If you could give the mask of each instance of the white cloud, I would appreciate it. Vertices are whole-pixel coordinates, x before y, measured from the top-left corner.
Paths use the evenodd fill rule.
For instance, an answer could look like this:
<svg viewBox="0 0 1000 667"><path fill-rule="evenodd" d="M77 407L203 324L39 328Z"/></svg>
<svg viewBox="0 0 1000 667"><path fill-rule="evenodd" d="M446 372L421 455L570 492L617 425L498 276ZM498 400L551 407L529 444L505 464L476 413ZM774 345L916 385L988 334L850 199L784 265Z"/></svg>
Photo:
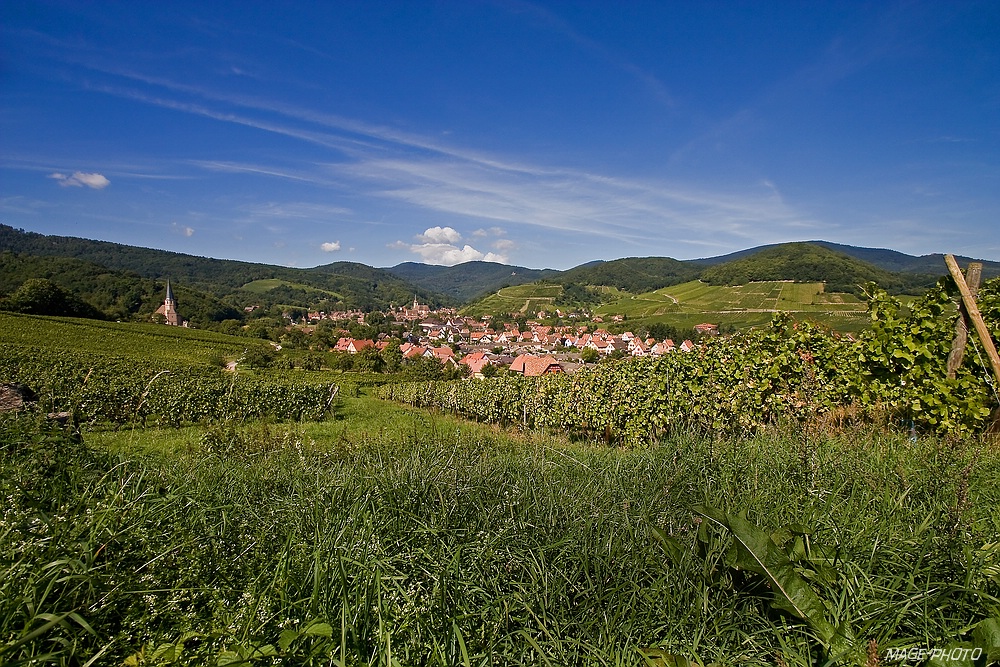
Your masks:
<svg viewBox="0 0 1000 667"><path fill-rule="evenodd" d="M341 245L339 241L332 242L326 242L322 243L320 247L322 251L327 252L335 252L341 250Z"/></svg>
<svg viewBox="0 0 1000 667"><path fill-rule="evenodd" d="M418 235L418 239L428 244L457 244L461 239L461 235L454 229L450 227L444 227L436 226L427 229L422 235Z"/></svg>
<svg viewBox="0 0 1000 667"><path fill-rule="evenodd" d="M195 234L195 229L189 226L181 225L175 222L171 224L171 228L174 232L182 235L186 237L191 237Z"/></svg>
<svg viewBox="0 0 1000 667"><path fill-rule="evenodd" d="M496 253L483 253L468 245L461 248L454 245L442 243L425 243L406 246L409 250L421 256L424 262L428 264L450 266L461 263L480 260L489 262L506 263L506 257Z"/></svg>
<svg viewBox="0 0 1000 667"><path fill-rule="evenodd" d="M492 245L493 248L499 250L510 250L515 248L517 244L513 241L509 239L497 239Z"/></svg>
<svg viewBox="0 0 1000 667"><path fill-rule="evenodd" d="M86 173L78 171L69 176L58 172L50 174L49 177L57 181L61 187L86 187L99 190L104 188L110 185L110 181L104 176L98 173Z"/></svg>
<svg viewBox="0 0 1000 667"><path fill-rule="evenodd" d="M508 263L506 255L490 252L484 253L467 244L460 247L461 234L451 227L444 227L436 226L429 228L414 238L422 243L414 244L408 244L401 241L397 241L387 246L393 249L405 249L418 255L428 264L449 266L470 261L482 261L502 263Z"/></svg>

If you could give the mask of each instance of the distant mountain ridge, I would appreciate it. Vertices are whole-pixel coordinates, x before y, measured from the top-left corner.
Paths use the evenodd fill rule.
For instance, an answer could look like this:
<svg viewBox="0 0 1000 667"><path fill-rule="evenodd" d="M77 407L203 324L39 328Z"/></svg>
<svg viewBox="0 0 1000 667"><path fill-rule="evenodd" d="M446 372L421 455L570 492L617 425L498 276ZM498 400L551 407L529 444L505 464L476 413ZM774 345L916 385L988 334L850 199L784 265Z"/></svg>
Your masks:
<svg viewBox="0 0 1000 667"><path fill-rule="evenodd" d="M638 294L698 279L721 284L760 280L787 280L827 282L829 290L849 290L870 279L895 292L919 290L947 273L942 254L914 256L888 249L865 248L820 241L764 245L721 256L682 261L667 257L638 257L592 261L564 271L530 268L478 261L448 267L408 262L384 269L353 262L339 262L303 269L231 260L223 260L94 240L38 234L0 224L0 253L8 253L0 292L13 290L23 279L56 273L53 262L30 262L31 257L67 258L88 264L62 264L79 288L94 292L94 303L119 311L149 303L154 282L170 278L178 288L206 294L205 312L231 314L249 304L375 310L411 302L414 297L433 306L464 304L503 288L538 282L561 286L563 294L558 303L592 303L603 298L598 288ZM1000 262L984 261L984 279L1000 276ZM130 292L126 282L140 278L146 281L139 292ZM101 277L99 266L116 275ZM974 259L958 257L963 266Z"/></svg>
<svg viewBox="0 0 1000 667"><path fill-rule="evenodd" d="M446 296L410 283L385 270L358 263L340 262L307 269L301 269L233 260L224 260L74 237L51 236L20 230L0 223L0 253L9 252L28 256L73 258L122 272L130 272L139 277L160 280L171 279L173 283L213 295L218 298L226 297L240 303L268 303L267 295L256 292L240 295L243 286L255 281L276 279L289 284L280 294L302 300L308 297L306 287L341 296L332 307L370 310L408 303L416 296L422 301L434 305L454 303ZM278 303L300 306L286 298Z"/></svg>
<svg viewBox="0 0 1000 667"><path fill-rule="evenodd" d="M800 242L821 246L869 263L877 267L888 271L934 275L943 275L946 271L943 252L920 256L916 256L889 249L871 248L847 245L818 240ZM689 261L709 266L747 257L788 243L763 245L719 256L698 259ZM956 259L963 267L970 262L981 262L984 267L984 279L1000 276L1000 262L977 259L965 256L956 255Z"/></svg>

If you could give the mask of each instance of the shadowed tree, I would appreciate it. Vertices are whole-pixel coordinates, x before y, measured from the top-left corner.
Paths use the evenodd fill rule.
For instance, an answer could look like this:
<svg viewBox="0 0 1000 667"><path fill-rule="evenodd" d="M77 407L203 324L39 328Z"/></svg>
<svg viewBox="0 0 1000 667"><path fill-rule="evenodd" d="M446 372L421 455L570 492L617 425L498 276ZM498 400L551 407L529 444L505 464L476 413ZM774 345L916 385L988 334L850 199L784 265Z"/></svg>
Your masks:
<svg viewBox="0 0 1000 667"><path fill-rule="evenodd" d="M27 314L81 317L96 319L103 319L103 314L93 306L47 279L28 279L19 288L0 303L0 309Z"/></svg>

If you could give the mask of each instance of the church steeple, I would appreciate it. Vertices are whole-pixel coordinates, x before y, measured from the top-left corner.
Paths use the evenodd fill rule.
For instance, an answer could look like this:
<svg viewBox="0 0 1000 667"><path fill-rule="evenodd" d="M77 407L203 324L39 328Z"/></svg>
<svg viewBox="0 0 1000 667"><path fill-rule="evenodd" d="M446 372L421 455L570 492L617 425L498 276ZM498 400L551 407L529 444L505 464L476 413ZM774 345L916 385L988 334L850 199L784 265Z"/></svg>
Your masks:
<svg viewBox="0 0 1000 667"><path fill-rule="evenodd" d="M169 280L167 282L165 298L163 304L155 313L163 315L167 325L180 326L182 322L176 309L176 302Z"/></svg>

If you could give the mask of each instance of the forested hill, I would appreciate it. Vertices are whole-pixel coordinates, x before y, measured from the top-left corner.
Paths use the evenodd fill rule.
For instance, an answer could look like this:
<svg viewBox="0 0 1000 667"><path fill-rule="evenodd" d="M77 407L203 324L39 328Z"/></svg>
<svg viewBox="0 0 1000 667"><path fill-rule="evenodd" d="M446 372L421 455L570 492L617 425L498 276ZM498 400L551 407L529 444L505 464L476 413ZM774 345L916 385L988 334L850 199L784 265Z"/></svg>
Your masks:
<svg viewBox="0 0 1000 667"><path fill-rule="evenodd" d="M386 270L348 261L302 269L230 260L222 260L101 241L37 234L0 224L0 253L5 253L0 283L0 299L29 278L49 278L113 318L149 312L161 298L164 282L168 278L201 320L229 319L249 306L331 310L361 309L371 311L411 302L414 297L432 306L457 305L502 288L542 280L557 288L554 305L568 306L597 303L613 296L618 291L639 294L699 279L715 285L733 285L759 281L824 282L828 292L858 292L859 286L871 281L894 293L918 293L947 272L940 254L916 257L890 250L846 246L820 241L764 246L721 257L682 261L666 257L629 258L591 262L565 271L541 270L484 262L470 262L450 267L405 263ZM1000 263L985 261L984 279L1000 275ZM958 258L964 266L969 258Z"/></svg>
<svg viewBox="0 0 1000 667"><path fill-rule="evenodd" d="M556 280L565 286L575 284L613 287L633 293L642 293L692 280L699 276L702 267L696 263L661 257L648 257L644 258L626 258L604 262L586 264L564 272Z"/></svg>
<svg viewBox="0 0 1000 667"><path fill-rule="evenodd" d="M708 267L700 275L701 280L713 285L741 285L753 282L767 281L824 282L828 292L856 292L859 285L872 282L892 292L922 291L935 282L936 275L890 272L874 265L814 243L802 243L784 244L762 250L749 256ZM945 272L943 262L938 274Z"/></svg>
<svg viewBox="0 0 1000 667"><path fill-rule="evenodd" d="M63 289L74 302L71 308L57 307L53 310L42 307L37 314L66 314L120 320L130 319L137 315L149 316L164 302L165 282L139 276L133 272L112 270L94 263L70 257L41 256L22 254L5 251L0 253L0 308L7 306L20 311L3 297L13 298L22 286L33 280L45 280ZM242 315L242 309L217 297L175 282L172 286L176 297L183 306L184 318L199 326L228 319L239 319Z"/></svg>
<svg viewBox="0 0 1000 667"><path fill-rule="evenodd" d="M823 247L838 253L849 256L890 272L930 275L940 275L944 270L944 253L938 253L916 256L889 249L860 247L819 240L814 240L801 243ZM712 266L750 257L766 250L780 247L788 244L770 244L756 247L724 255L690 261L706 266ZM956 259L962 267L973 261L982 262L984 279L1000 276L1000 262L976 259L956 254Z"/></svg>
<svg viewBox="0 0 1000 667"><path fill-rule="evenodd" d="M437 266L411 262L402 263L386 270L401 278L431 291L438 292L451 296L461 302L465 302L507 286L513 286L545 279L562 273L551 269L533 269L490 262L476 261L452 266Z"/></svg>
<svg viewBox="0 0 1000 667"><path fill-rule="evenodd" d="M234 300L268 304L277 303L305 307L323 300L329 302L331 308L381 309L411 301L415 296L432 305L448 303L447 297L412 284L384 270L357 263L343 262L307 269L300 269L231 260L222 260L93 240L37 234L0 224L0 250L24 256L73 258L115 271L130 273L137 277L161 280L171 279L172 283L232 301L247 285L260 281L270 281L270 290L256 289Z"/></svg>

